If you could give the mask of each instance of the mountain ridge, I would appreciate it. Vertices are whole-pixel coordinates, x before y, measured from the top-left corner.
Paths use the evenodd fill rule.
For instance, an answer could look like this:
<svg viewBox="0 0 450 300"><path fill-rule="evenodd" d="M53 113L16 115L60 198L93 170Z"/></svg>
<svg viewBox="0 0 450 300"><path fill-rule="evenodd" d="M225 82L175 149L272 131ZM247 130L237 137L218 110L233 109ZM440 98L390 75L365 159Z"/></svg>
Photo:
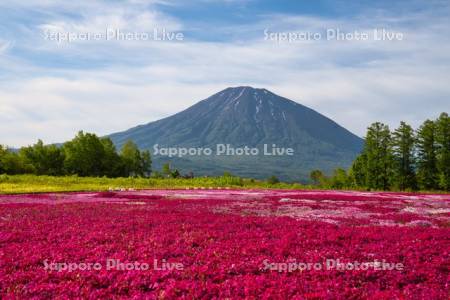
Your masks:
<svg viewBox="0 0 450 300"><path fill-rule="evenodd" d="M205 147L220 144L230 144L237 147L242 146L256 147L265 144L275 144L280 147L291 147L297 150L294 158L278 158L250 157L243 162L241 158L218 159L206 158L200 159L193 157L183 160L172 160L175 167L185 168L200 175L217 175L225 170L244 175L255 172L246 172L245 168L256 168L262 169L258 177L262 178L269 176L271 172L287 180L307 179L307 173L314 167L329 171L336 166L347 167L362 148L363 140L335 122L314 110L294 101L277 95L264 88L257 89L247 86L227 88L171 116L109 135L118 148L131 138L141 149L151 149L156 144L169 147ZM280 165L291 165L291 170L280 171ZM156 158L156 164L166 162L167 158ZM215 172L206 165L213 165L218 168ZM244 163L241 168L238 162Z"/></svg>

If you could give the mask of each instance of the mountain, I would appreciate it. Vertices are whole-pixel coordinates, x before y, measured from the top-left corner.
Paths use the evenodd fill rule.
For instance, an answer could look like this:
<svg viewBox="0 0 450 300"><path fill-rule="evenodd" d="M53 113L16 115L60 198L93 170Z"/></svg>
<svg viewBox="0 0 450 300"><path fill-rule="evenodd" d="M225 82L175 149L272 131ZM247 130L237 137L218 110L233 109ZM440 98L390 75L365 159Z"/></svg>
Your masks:
<svg viewBox="0 0 450 300"><path fill-rule="evenodd" d="M363 140L323 115L303 105L277 95L265 89L257 89L250 87L236 87L226 89L203 100L185 110L174 115L145 125L141 125L122 132L111 134L110 137L117 147L121 147L127 140L133 140L140 148L153 150L155 143L162 147L197 147L216 149L216 144L229 144L233 147L253 147L261 150L259 156L219 156L215 155L205 156L185 156L181 158L158 156L153 157L156 167L167 161L184 172L192 171L197 175L216 175L228 171L237 175L258 178L266 178L273 174L284 180L308 180L308 174L313 169L320 169L329 172L338 167L347 168L362 148ZM294 149L294 156L262 156L264 144Z"/></svg>

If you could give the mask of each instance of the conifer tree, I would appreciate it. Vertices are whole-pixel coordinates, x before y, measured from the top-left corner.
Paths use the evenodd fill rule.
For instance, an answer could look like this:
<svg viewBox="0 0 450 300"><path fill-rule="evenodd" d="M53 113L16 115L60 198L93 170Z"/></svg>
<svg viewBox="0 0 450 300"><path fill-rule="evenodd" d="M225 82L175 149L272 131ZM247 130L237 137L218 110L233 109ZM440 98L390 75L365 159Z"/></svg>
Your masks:
<svg viewBox="0 0 450 300"><path fill-rule="evenodd" d="M442 113L436 122L436 130L437 152L437 166L439 173L439 188L449 191L450 189L450 118L447 113Z"/></svg>
<svg viewBox="0 0 450 300"><path fill-rule="evenodd" d="M367 157L366 170L366 184L369 189L377 189L388 190L391 185L393 170L393 166L392 147L390 130L388 126L382 123L376 122L371 125L368 129L366 138L364 151Z"/></svg>
<svg viewBox="0 0 450 300"><path fill-rule="evenodd" d="M414 131L411 126L402 121L399 126L392 134L393 151L394 161L394 173L396 186L401 190L410 189L416 189L415 168L415 161L414 152L415 142Z"/></svg>
<svg viewBox="0 0 450 300"><path fill-rule="evenodd" d="M354 185L357 187L367 187L367 155L363 152L355 159L352 165L350 172L349 172Z"/></svg>
<svg viewBox="0 0 450 300"><path fill-rule="evenodd" d="M418 177L419 187L424 190L433 190L438 188L438 180L437 157L436 130L436 124L430 120L426 120L421 126L417 132L418 165L417 175Z"/></svg>

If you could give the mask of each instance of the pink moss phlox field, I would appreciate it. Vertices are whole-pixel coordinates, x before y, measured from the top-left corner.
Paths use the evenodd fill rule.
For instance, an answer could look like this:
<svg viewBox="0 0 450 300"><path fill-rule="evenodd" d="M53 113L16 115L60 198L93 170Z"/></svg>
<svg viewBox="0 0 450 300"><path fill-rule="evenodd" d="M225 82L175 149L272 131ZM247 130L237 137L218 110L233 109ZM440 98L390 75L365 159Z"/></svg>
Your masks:
<svg viewBox="0 0 450 300"><path fill-rule="evenodd" d="M149 299L220 299L224 298L271 299L449 299L450 235L450 195L318 191L210 190L157 190L149 191L23 195L0 195L0 298L40 299L59 298L113 299L118 298ZM375 260L403 264L403 270L341 270L331 269L280 271L265 268L265 262L276 263L297 262L324 263L328 258L345 262L370 262ZM102 267L97 270L46 270L45 263L99 263ZM130 263L147 262L152 267L147 270L108 270L105 266L108 258ZM154 260L171 264L182 264L182 269L153 269Z"/></svg>

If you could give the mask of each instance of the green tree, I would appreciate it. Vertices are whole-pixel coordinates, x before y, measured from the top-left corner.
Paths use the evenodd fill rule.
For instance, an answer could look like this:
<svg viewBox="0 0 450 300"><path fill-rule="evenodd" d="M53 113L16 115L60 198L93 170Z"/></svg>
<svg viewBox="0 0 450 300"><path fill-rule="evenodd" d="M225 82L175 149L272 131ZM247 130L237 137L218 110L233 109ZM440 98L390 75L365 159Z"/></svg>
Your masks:
<svg viewBox="0 0 450 300"><path fill-rule="evenodd" d="M149 177L151 173L152 169L152 164L151 155L149 151L147 150L145 150L141 152L140 157L139 174L142 176Z"/></svg>
<svg viewBox="0 0 450 300"><path fill-rule="evenodd" d="M15 174L19 174L26 173L27 171L23 163L18 154L12 151L7 148L0 145L0 174L2 173L14 175Z"/></svg>
<svg viewBox="0 0 450 300"><path fill-rule="evenodd" d="M368 129L365 141L365 146L364 151L367 157L366 172L366 183L368 188L373 189L389 190L391 184L393 160L392 158L391 135L388 125L377 122L371 125Z"/></svg>
<svg viewBox="0 0 450 300"><path fill-rule="evenodd" d="M19 154L20 157L25 165L29 171L38 175L63 175L64 159L64 153L61 148L54 145L44 145L42 141L43 140L39 140L35 145L21 148Z"/></svg>
<svg viewBox="0 0 450 300"><path fill-rule="evenodd" d="M395 181L396 185L400 190L411 189L416 189L415 162L415 142L414 131L411 126L402 121L399 127L393 132L392 136L394 164Z"/></svg>
<svg viewBox="0 0 450 300"><path fill-rule="evenodd" d="M351 178L353 183L356 187L367 187L367 155L363 152L359 155L357 156L352 165L349 173L351 174Z"/></svg>
<svg viewBox="0 0 450 300"><path fill-rule="evenodd" d="M137 146L133 141L129 140L122 146L121 153L121 157L123 161L124 165L125 173L126 176L138 176L140 172L140 163L141 155L139 150Z"/></svg>
<svg viewBox="0 0 450 300"><path fill-rule="evenodd" d="M349 178L346 171L345 170L341 168L338 168L334 170L334 172L333 176L330 181L331 183L331 187L335 189L342 189L347 187L350 185L349 182Z"/></svg>
<svg viewBox="0 0 450 300"><path fill-rule="evenodd" d="M165 163L164 165L163 163L162 170L162 174L166 177L170 177L172 172L170 167L170 163Z"/></svg>
<svg viewBox="0 0 450 300"><path fill-rule="evenodd" d="M437 166L439 173L439 186L443 189L449 191L450 189L450 116L446 113L442 113L436 122L436 131L437 153Z"/></svg>
<svg viewBox="0 0 450 300"><path fill-rule="evenodd" d="M150 153L147 149L141 152L137 146L133 141L129 140L123 146L121 150L121 156L123 163L126 176L139 176L146 177L150 176L152 162Z"/></svg>
<svg viewBox="0 0 450 300"><path fill-rule="evenodd" d="M110 138L101 138L100 140L103 146L103 156L101 162L103 174L109 177L114 177L125 176L124 164L122 159L117 152L115 146Z"/></svg>
<svg viewBox="0 0 450 300"><path fill-rule="evenodd" d="M323 181L325 177L321 170L314 170L310 172L310 178L314 183L316 185L320 185Z"/></svg>
<svg viewBox="0 0 450 300"><path fill-rule="evenodd" d="M280 182L278 178L274 175L273 175L269 177L267 181L270 185L272 185L276 184Z"/></svg>
<svg viewBox="0 0 450 300"><path fill-rule="evenodd" d="M68 174L77 174L80 176L102 176L106 174L104 163L105 151L103 143L95 134L87 133L80 131L74 139L64 144L64 150L65 156L64 167Z"/></svg>
<svg viewBox="0 0 450 300"><path fill-rule="evenodd" d="M6 173L6 170L5 163L7 152L7 148L2 145L0 145L0 174Z"/></svg>
<svg viewBox="0 0 450 300"><path fill-rule="evenodd" d="M179 169L176 169L171 172L171 177L174 178L179 178L181 176L179 171L177 170Z"/></svg>
<svg viewBox="0 0 450 300"><path fill-rule="evenodd" d="M436 130L436 124L430 120L426 120L419 129L417 133L418 166L417 174L418 180L419 185L421 189L429 190L433 190L438 188L438 180L437 157Z"/></svg>

